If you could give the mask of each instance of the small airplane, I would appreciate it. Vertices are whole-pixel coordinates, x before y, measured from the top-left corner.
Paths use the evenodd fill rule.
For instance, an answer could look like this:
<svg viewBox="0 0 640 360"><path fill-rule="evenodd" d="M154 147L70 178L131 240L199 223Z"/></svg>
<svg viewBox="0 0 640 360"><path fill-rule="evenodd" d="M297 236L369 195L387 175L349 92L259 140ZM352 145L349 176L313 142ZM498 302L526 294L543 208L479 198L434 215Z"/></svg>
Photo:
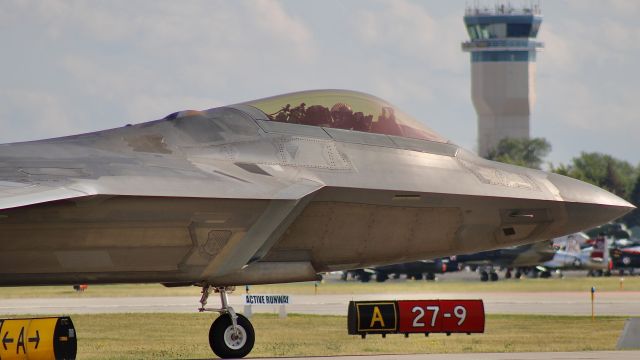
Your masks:
<svg viewBox="0 0 640 360"><path fill-rule="evenodd" d="M617 269L620 275L623 275L626 270L630 275L634 274L636 268L640 268L640 246L630 246L632 247L615 248L611 250L611 257L613 264L614 269Z"/></svg>
<svg viewBox="0 0 640 360"><path fill-rule="evenodd" d="M590 274L603 276L603 273L611 270L612 264L610 260L609 240L602 236L598 236L595 240L593 246L581 248L579 239L570 234L563 246L554 254L554 258L540 265L546 269L553 270L560 272L564 270L588 270Z"/></svg>
<svg viewBox="0 0 640 360"><path fill-rule="evenodd" d="M558 237L610 221L634 209L633 205L600 188L564 176L485 160L445 139L384 100L362 93L343 90L319 90L294 93L201 111L179 111L159 120L102 131L45 140L0 145L0 286L61 285L112 283L155 283L202 287L200 311L220 312L209 332L210 346L219 357L244 357L251 351L256 337L251 323L227 304L227 293L233 286L317 280L320 273L439 257L522 244ZM206 307L211 291L219 292L222 306L216 309Z"/></svg>

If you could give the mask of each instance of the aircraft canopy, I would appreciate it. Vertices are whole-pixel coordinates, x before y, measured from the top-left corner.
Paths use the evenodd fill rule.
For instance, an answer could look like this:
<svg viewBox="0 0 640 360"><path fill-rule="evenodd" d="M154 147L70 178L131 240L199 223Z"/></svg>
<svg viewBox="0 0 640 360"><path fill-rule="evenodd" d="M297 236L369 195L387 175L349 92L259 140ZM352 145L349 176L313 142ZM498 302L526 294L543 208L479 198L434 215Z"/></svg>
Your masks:
<svg viewBox="0 0 640 360"><path fill-rule="evenodd" d="M381 99L364 93L344 90L314 90L285 94L244 103L257 108L266 114L270 120L280 122L342 129L406 137L439 142L447 142L447 140L408 115Z"/></svg>

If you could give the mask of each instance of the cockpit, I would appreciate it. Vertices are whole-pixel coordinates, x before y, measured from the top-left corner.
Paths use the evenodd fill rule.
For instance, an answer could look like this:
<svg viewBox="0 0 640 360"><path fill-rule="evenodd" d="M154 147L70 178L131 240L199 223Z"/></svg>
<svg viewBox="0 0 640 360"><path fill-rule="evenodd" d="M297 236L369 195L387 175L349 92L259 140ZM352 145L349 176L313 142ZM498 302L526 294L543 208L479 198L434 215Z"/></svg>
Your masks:
<svg viewBox="0 0 640 360"><path fill-rule="evenodd" d="M437 142L446 143L447 140L409 116L383 100L367 94L344 90L313 90L286 94L243 103L254 107L264 112L271 121L293 124L307 125L397 136Z"/></svg>

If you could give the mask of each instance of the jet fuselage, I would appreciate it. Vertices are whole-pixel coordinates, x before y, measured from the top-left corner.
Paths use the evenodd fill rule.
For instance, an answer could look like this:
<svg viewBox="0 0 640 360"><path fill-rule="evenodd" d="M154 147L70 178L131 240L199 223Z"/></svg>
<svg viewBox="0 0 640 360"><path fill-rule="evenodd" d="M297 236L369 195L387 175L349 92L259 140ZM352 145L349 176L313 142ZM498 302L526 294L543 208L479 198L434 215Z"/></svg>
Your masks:
<svg viewBox="0 0 640 360"><path fill-rule="evenodd" d="M216 286L313 280L322 272L412 261L505 247L558 237L600 224L624 214L632 208L626 201L593 186L554 174L488 161L445 141L433 141L386 134L277 121L257 107L244 104L207 110L181 112L157 121L76 136L0 146L0 285L150 282L211 284Z"/></svg>

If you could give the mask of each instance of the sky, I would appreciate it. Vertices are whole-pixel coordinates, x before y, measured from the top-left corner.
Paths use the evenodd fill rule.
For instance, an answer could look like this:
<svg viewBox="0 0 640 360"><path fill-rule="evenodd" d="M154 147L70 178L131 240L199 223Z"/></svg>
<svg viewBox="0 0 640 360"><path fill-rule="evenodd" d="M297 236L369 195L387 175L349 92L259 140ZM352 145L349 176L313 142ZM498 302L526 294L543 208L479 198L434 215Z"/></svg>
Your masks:
<svg viewBox="0 0 640 360"><path fill-rule="evenodd" d="M180 1L145 1L1 0L0 13L0 143L40 139L111 128L157 119L181 109L205 109L300 90L330 88L358 90L382 97L457 144L473 151L476 147L476 116L470 98L470 55L460 50L460 43L468 38L462 22L465 6L477 0L431 1L322 0ZM556 165L568 162L583 151L607 153L637 166L640 161L640 26L640 1L608 0L548 0L541 3L544 20L538 38L546 47L537 57L537 99L531 119L531 136L546 138L554 148L546 160ZM511 0L514 6L526 1ZM496 1L479 1L492 6Z"/></svg>

